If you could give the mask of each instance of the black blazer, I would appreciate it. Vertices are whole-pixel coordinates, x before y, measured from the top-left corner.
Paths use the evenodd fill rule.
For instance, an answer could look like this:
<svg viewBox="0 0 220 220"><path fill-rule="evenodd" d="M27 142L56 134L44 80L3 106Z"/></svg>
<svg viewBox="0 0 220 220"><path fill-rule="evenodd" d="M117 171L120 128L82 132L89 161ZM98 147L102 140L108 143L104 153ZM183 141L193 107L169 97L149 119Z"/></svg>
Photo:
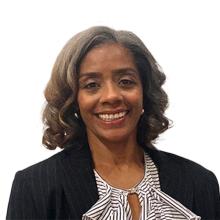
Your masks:
<svg viewBox="0 0 220 220"><path fill-rule="evenodd" d="M7 215L7 219L81 219L82 215L98 200L98 192L94 175L91 154L88 146L78 147L80 146L71 146L49 158L22 171L17 172L12 186L11 195L9 201ZM208 219L213 220L220 219L220 205L219 186L216 178L213 173L199 165L191 161L172 154L156 150L146 149L149 154L158 168L161 187L163 191L180 202L196 214L201 216L204 219Z"/></svg>

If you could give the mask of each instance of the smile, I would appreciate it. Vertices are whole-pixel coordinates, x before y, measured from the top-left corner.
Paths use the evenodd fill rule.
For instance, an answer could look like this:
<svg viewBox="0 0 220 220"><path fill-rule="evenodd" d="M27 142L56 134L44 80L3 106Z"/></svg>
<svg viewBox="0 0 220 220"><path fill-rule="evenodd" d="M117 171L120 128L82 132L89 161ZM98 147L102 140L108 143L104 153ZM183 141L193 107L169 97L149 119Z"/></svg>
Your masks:
<svg viewBox="0 0 220 220"><path fill-rule="evenodd" d="M103 120L106 121L112 121L120 119L124 117L128 112L129 111L125 111L121 112L112 114L98 114L98 117Z"/></svg>

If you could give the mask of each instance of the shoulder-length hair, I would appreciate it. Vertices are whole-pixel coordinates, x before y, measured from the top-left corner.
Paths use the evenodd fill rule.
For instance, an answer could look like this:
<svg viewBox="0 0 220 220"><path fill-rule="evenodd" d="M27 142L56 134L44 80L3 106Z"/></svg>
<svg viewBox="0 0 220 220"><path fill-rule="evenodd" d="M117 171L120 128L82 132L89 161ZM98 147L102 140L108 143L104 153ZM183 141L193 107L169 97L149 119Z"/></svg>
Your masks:
<svg viewBox="0 0 220 220"><path fill-rule="evenodd" d="M153 147L154 142L160 134L169 128L169 120L165 117L164 113L168 105L168 99L167 95L162 88L166 78L164 74L154 58L144 44L134 33L126 31L119 31L103 26L96 26L81 32L71 38L66 44L59 54L53 67L51 77L46 87L45 92L46 104L43 113L44 132L42 142L48 149L54 149L57 147L64 148L75 141L82 142L87 139L86 130L85 126L80 117L78 108L77 99L78 86L79 68L82 60L91 49L105 43L117 43L128 49L132 54L139 72L143 89L143 103L144 113L141 117L138 123L137 142L142 146Z"/></svg>

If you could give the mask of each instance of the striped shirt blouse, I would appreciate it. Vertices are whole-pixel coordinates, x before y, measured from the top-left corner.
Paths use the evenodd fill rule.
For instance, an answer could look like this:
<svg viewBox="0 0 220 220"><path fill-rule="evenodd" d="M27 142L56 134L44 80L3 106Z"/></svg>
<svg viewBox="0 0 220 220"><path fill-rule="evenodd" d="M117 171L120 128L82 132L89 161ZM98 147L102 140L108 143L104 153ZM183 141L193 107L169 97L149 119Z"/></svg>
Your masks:
<svg viewBox="0 0 220 220"><path fill-rule="evenodd" d="M176 200L172 198L168 195L161 191L157 169L153 162L146 152L144 157L145 161L145 174L143 179L137 185L130 189L126 190L121 189L111 186L94 170L97 185L99 196L99 200L83 215L82 220L102 220L106 219L111 220L132 220L132 216L130 207L128 202L127 195L130 193L137 193L141 207L140 220L154 220L158 219L163 220L177 220L181 219L194 220L198 220L201 218L193 213Z"/></svg>

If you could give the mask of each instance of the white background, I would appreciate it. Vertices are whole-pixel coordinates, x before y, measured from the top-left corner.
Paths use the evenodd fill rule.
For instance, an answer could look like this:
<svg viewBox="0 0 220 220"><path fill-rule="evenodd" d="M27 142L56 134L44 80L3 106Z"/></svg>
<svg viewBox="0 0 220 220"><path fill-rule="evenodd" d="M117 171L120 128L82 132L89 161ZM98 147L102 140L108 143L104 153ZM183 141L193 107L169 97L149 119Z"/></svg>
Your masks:
<svg viewBox="0 0 220 220"><path fill-rule="evenodd" d="M41 114L44 101L43 92L50 75L53 64L57 55L68 39L81 30L96 25L106 25L118 29L130 30L137 34L145 43L164 70L167 76L167 81L164 87L170 97L170 106L166 114L174 121L173 128L162 135L156 146L162 150L167 151L189 158L201 164L215 173L220 180L219 155L220 139L219 141L220 110L219 97L220 91L219 82L220 67L219 63L220 51L220 7L217 0L209 0L205 1L199 0L159 0L143 1L113 0L109 1L99 0L86 1L48 0L22 0L16 1L0 0L0 120L0 219L4 219L12 182L15 172L44 159L57 152L46 150L41 144L42 129Z"/></svg>

